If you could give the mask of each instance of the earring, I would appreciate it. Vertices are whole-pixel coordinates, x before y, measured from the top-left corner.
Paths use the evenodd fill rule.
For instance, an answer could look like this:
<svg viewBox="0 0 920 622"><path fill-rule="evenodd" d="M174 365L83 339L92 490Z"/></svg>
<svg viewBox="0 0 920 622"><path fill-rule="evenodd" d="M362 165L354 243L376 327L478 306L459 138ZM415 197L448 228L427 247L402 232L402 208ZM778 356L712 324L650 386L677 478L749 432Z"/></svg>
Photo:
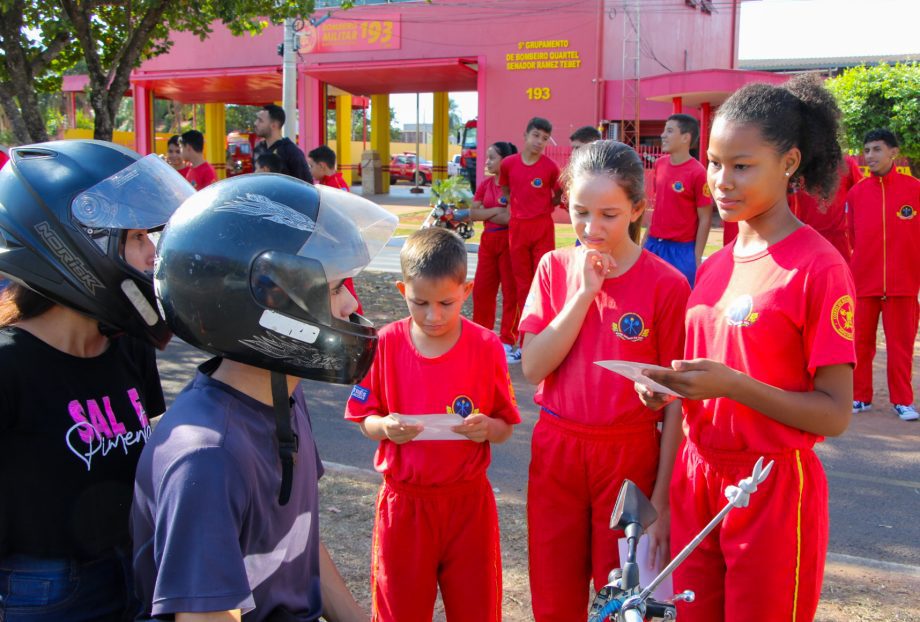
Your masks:
<svg viewBox="0 0 920 622"><path fill-rule="evenodd" d="M785 176L788 177L790 176L790 172L786 171L788 172L785 172Z"/></svg>

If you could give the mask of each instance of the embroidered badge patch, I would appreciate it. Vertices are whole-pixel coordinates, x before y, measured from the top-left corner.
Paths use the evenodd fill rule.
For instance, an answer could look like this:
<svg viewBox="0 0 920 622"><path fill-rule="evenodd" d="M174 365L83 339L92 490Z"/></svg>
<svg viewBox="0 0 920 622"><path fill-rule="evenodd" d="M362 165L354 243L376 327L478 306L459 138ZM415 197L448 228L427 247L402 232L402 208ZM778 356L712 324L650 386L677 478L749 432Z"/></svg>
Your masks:
<svg viewBox="0 0 920 622"><path fill-rule="evenodd" d="M351 398L356 400L362 403L366 403L369 397L369 390L361 386L355 385L351 393Z"/></svg>
<svg viewBox="0 0 920 622"><path fill-rule="evenodd" d="M910 205L904 205L898 209L897 215L900 219L905 220L909 220L915 217L917 213L917 209Z"/></svg>
<svg viewBox="0 0 920 622"><path fill-rule="evenodd" d="M704 184L703 189L703 195L708 198L711 198L712 194L710 189L707 182L707 184Z"/></svg>
<svg viewBox="0 0 920 622"><path fill-rule="evenodd" d="M479 411L475 407L470 397L463 395L455 397L451 406L447 408L448 414L457 414L464 418L465 418L472 414L477 414Z"/></svg>
<svg viewBox="0 0 920 622"><path fill-rule="evenodd" d="M672 184L672 188L674 191L679 193L684 191L685 187L684 184L680 181L676 181Z"/></svg>
<svg viewBox="0 0 920 622"><path fill-rule="evenodd" d="M855 332L854 315L854 303L852 297L848 295L844 295L837 300L833 306L831 312L831 322L834 329L840 336L849 341L853 341Z"/></svg>
<svg viewBox="0 0 920 622"><path fill-rule="evenodd" d="M644 321L638 313L629 312L622 315L619 321L612 323L612 330L618 337L624 340L634 342L642 341L649 335L650 329L645 327Z"/></svg>
<svg viewBox="0 0 920 622"><path fill-rule="evenodd" d="M543 185L543 180L540 178L536 178L532 180L531 185L536 188L542 188L544 184Z"/></svg>
<svg viewBox="0 0 920 622"><path fill-rule="evenodd" d="M756 322L759 316L753 309L753 298L749 295L742 295L734 299L734 300L726 311L725 315L727 322L730 326L735 326L746 327Z"/></svg>

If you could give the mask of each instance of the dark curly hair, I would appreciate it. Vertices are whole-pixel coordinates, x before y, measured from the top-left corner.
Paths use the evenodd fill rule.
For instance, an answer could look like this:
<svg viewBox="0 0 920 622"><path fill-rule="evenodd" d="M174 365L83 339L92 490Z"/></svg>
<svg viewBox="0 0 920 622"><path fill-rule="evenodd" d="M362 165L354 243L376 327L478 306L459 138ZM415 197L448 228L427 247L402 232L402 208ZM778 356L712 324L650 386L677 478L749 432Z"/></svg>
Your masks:
<svg viewBox="0 0 920 622"><path fill-rule="evenodd" d="M750 84L738 90L719 108L716 118L735 123L757 125L763 137L782 154L796 146L801 153L801 164L792 179L809 192L827 198L833 194L839 181L839 167L842 161L842 154L838 141L840 111L834 98L823 86L815 74L803 74L778 87L765 84Z"/></svg>
<svg viewBox="0 0 920 622"><path fill-rule="evenodd" d="M645 200L644 179L644 171L642 162L635 150L623 143L612 140L600 140L588 144L574 152L563 174L564 183L567 191L571 188L574 179L587 175L605 175L614 179L626 194L632 204L636 206ZM629 224L629 235L634 242L639 243L641 235L641 218Z"/></svg>

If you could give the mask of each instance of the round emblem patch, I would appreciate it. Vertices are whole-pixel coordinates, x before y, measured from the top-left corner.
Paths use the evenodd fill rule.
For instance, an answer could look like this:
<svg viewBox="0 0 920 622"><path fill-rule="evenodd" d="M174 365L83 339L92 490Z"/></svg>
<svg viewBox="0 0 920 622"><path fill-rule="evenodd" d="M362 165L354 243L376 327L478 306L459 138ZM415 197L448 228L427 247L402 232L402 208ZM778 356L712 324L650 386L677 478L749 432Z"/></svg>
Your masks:
<svg viewBox="0 0 920 622"><path fill-rule="evenodd" d="M505 206L508 204L508 198L504 196L502 196L498 201L500 205Z"/></svg>
<svg viewBox="0 0 920 622"><path fill-rule="evenodd" d="M643 340L649 335L649 329L644 325L644 321L639 314L633 312L629 312L622 315L619 321L612 323L612 330L621 339L635 342Z"/></svg>
<svg viewBox="0 0 920 622"><path fill-rule="evenodd" d="M898 217L904 220L910 220L916 216L917 212L916 208L910 205L904 205L898 209Z"/></svg>
<svg viewBox="0 0 920 622"><path fill-rule="evenodd" d="M759 314L753 310L753 298L749 295L741 295L734 299L725 314L727 322L730 326L738 326L745 327L749 326L757 321Z"/></svg>
<svg viewBox="0 0 920 622"><path fill-rule="evenodd" d="M844 295L835 302L831 311L831 323L837 333L846 340L853 341L855 329L854 320L854 305L852 297L848 295Z"/></svg>
<svg viewBox="0 0 920 622"><path fill-rule="evenodd" d="M452 405L452 412L465 418L472 414L473 414L473 404L470 398L462 395L455 398Z"/></svg>
<svg viewBox="0 0 920 622"><path fill-rule="evenodd" d="M541 178L536 178L532 180L531 185L536 188L540 188L543 186L543 182Z"/></svg>
<svg viewBox="0 0 920 622"><path fill-rule="evenodd" d="M684 185L681 181L675 181L672 185L672 189L676 192L681 192L683 191L685 186Z"/></svg>
<svg viewBox="0 0 920 622"><path fill-rule="evenodd" d="M708 185L708 183L705 183L703 187L703 195L708 198L712 197L711 191Z"/></svg>

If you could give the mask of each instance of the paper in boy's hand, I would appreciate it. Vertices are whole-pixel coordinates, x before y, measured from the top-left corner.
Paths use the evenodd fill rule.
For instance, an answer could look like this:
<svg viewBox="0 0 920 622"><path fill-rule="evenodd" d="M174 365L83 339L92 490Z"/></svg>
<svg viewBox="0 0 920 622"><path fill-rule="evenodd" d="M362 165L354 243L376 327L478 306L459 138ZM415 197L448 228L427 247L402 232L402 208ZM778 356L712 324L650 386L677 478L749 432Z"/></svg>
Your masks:
<svg viewBox="0 0 920 622"><path fill-rule="evenodd" d="M649 567L649 538L647 534L642 534L637 545L636 558L637 565L639 566L639 577L641 586L648 586L651 582L664 567L665 564L661 563L661 567L653 569ZM672 579L669 575L653 592L652 597L658 600L665 601L669 600L674 593ZM625 537L618 540L618 548L621 564L627 559L627 541Z"/></svg>
<svg viewBox="0 0 920 622"><path fill-rule="evenodd" d="M595 364L621 375L650 389L655 392L669 395L681 398L683 396L643 375L641 370L652 369L666 371L674 371L670 369L655 365L628 361L612 360L605 361L596 361Z"/></svg>
<svg viewBox="0 0 920 622"><path fill-rule="evenodd" d="M418 415L392 414L392 416L402 422L412 425L422 425L424 430L412 441L427 440L469 440L464 436L452 431L452 427L463 424L464 420L459 414L422 414Z"/></svg>

